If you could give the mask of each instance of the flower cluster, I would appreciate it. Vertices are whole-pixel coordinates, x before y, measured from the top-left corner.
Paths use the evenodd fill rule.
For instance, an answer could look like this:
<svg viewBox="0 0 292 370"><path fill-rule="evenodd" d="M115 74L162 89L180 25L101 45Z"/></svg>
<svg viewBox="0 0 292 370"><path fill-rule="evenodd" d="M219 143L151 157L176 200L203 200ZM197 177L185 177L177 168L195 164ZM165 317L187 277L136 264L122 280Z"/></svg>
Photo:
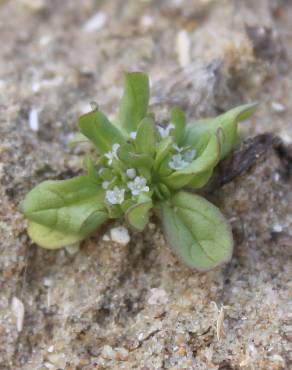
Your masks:
<svg viewBox="0 0 292 370"><path fill-rule="evenodd" d="M118 152L121 144L113 143L111 151L105 153L104 156L107 160L105 164L110 170L113 176L113 179L107 179L102 182L102 187L105 191L105 199L109 205L121 205L128 198L134 199L142 193L149 193L150 188L147 184L147 179L139 174L139 169L131 168L126 169L125 172L126 178L131 179L131 181L127 181L116 173L113 167L113 161L115 160L119 161L119 157ZM188 147L180 147L176 144L173 144L174 153L169 156L168 167L174 171L178 171L188 166L194 159L196 155L196 150ZM157 126L157 129L162 139L170 136L171 131L175 126L171 123L164 128ZM134 142L137 136L137 132L131 132L129 136ZM102 175L104 168L100 168L99 173Z"/></svg>
<svg viewBox="0 0 292 370"><path fill-rule="evenodd" d="M105 198L108 202L109 203L113 205L121 204L124 202L125 198L125 192L129 190L130 190L132 196L137 196L142 193L145 192L149 192L149 186L146 185L147 183L146 179L140 176L136 176L133 181L128 182L127 185L128 189L122 187L114 186L115 187L111 190L106 190ZM103 184L105 183L104 181Z"/></svg>

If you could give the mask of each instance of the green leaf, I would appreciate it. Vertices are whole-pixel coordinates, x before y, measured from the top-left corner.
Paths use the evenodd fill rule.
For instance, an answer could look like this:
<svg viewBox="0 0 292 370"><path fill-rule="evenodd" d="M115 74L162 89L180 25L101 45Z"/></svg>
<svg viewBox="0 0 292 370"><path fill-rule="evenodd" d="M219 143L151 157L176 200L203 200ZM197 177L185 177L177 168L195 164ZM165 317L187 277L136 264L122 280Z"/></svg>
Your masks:
<svg viewBox="0 0 292 370"><path fill-rule="evenodd" d="M175 143L180 144L183 139L185 134L186 120L184 113L181 109L177 107L173 107L171 111L171 121L175 126L175 128L171 131L171 135L175 138Z"/></svg>
<svg viewBox="0 0 292 370"><path fill-rule="evenodd" d="M93 111L81 116L79 120L79 125L81 133L89 139L96 147L101 153L105 153L111 151L114 143L123 144L125 140L122 134L107 118L102 112L95 110Z"/></svg>
<svg viewBox="0 0 292 370"><path fill-rule="evenodd" d="M152 207L152 203L153 202L149 201L148 202L144 202L136 204L129 208L126 213L126 217L128 224L138 231L143 231L149 220L149 212Z"/></svg>
<svg viewBox="0 0 292 370"><path fill-rule="evenodd" d="M183 169L178 171L173 172L170 176L165 177L162 181L172 189L178 189L189 184L193 180L198 176L204 173L212 170L218 162L220 155L220 141L217 135L210 135L209 141L207 145L201 154L189 165Z"/></svg>
<svg viewBox="0 0 292 370"><path fill-rule="evenodd" d="M156 149L157 134L154 120L150 117L145 117L141 122L138 127L137 134L136 138L134 142L137 150L140 153L148 154L152 157L155 153Z"/></svg>
<svg viewBox="0 0 292 370"><path fill-rule="evenodd" d="M208 119L204 119L194 123L186 125L186 131L185 136L183 141L185 145L190 145L195 148L199 146L199 142L201 138L206 132L211 134L216 132L218 128L222 128L223 136L223 143L221 151L221 155L220 159L224 158L228 155L235 145L237 141L237 127L239 122L248 118L256 111L257 104L253 103L236 107L217 117Z"/></svg>
<svg viewBox="0 0 292 370"><path fill-rule="evenodd" d="M75 134L73 138L69 140L68 144L70 148L73 148L79 144L84 143L89 143L88 138L81 133L79 133L79 132Z"/></svg>
<svg viewBox="0 0 292 370"><path fill-rule="evenodd" d="M91 157L87 156L84 159L84 165L86 169L88 175L92 180L97 182L98 184L100 181L100 177L96 168L94 162Z"/></svg>
<svg viewBox="0 0 292 370"><path fill-rule="evenodd" d="M67 234L49 227L44 226L32 221L29 221L28 226L28 234L33 241L40 246L47 249L57 249L69 245L73 244L82 240L86 237L82 234L73 233Z"/></svg>
<svg viewBox="0 0 292 370"><path fill-rule="evenodd" d="M213 175L213 168L212 168L201 173L193 178L187 186L195 189L199 189L205 186Z"/></svg>
<svg viewBox="0 0 292 370"><path fill-rule="evenodd" d="M158 171L159 168L164 159L165 159L172 149L173 147L173 138L169 136L169 137L164 138L160 141L158 145L157 150L156 156L154 162L154 167L155 171Z"/></svg>
<svg viewBox="0 0 292 370"><path fill-rule="evenodd" d="M233 249L233 239L230 225L219 210L219 209L203 198L197 195L193 195L185 192L179 192L171 199L169 203L162 203L162 212L163 224L167 239L173 248L187 265L201 271L206 271L230 260Z"/></svg>
<svg viewBox="0 0 292 370"><path fill-rule="evenodd" d="M43 228L38 235L35 231L37 239L46 232L50 233L57 231L66 236L64 240L68 239L70 234L74 238L84 238L109 218L108 217L103 203L104 195L104 190L99 187L96 182L87 176L81 176L69 180L55 181L46 181L40 184L28 193L22 205L22 211L26 218L33 222L33 230L36 230L35 222L49 229L47 230Z"/></svg>
<svg viewBox="0 0 292 370"><path fill-rule="evenodd" d="M119 148L118 153L119 158L129 167L139 168L142 167L149 169L152 167L154 159L148 154L142 153L135 153L134 150L133 146L130 144L124 144Z"/></svg>
<svg viewBox="0 0 292 370"><path fill-rule="evenodd" d="M169 189L166 185L162 183L159 183L154 186L154 193L160 201L161 200L165 200L171 197L171 193Z"/></svg>
<svg viewBox="0 0 292 370"><path fill-rule="evenodd" d="M124 92L122 97L120 106L119 111L119 119L122 129L129 133L137 130L137 127L140 121L146 116L149 102L149 80L147 75L141 72L135 72L131 73L126 73L125 75Z"/></svg>

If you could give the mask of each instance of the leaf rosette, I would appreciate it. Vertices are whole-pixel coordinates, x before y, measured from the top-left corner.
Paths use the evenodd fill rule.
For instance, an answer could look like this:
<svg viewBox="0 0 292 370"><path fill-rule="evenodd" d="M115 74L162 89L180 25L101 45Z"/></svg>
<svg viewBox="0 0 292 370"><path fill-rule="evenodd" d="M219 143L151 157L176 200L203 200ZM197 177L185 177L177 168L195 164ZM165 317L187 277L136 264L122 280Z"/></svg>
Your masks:
<svg viewBox="0 0 292 370"><path fill-rule="evenodd" d="M46 181L38 185L28 193L22 205L23 214L29 221L28 232L32 240L44 248L56 249L84 239L106 221L124 216L129 225L137 231L143 231L154 209L161 216L164 230L169 243L186 264L199 270L207 270L229 260L232 254L233 242L230 226L218 208L203 198L188 191L204 187L210 179L217 164L231 152L238 139L238 122L248 118L253 114L256 104L249 104L237 107L217 117L187 124L186 117L179 107L172 107L168 124L158 124L153 113L148 112L149 98L149 81L146 74L139 72L125 74L125 83L117 120L113 123L96 107L90 112L80 117L79 122L80 133L76 142L87 140L93 144L96 154L86 158L84 162L87 174L76 178L60 181Z"/></svg>

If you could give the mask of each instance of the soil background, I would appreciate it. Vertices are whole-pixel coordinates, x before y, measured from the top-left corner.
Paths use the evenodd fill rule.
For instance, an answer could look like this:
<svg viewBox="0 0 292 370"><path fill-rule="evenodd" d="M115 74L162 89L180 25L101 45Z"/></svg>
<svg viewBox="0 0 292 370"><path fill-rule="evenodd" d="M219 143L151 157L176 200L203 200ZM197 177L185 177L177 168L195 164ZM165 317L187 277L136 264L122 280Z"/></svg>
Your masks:
<svg viewBox="0 0 292 370"><path fill-rule="evenodd" d="M288 0L156 0L107 0L102 1L84 0L0 0L0 306L0 370L91 369L188 370L291 369L291 249L291 220L292 60L292 2ZM207 273L194 272L180 262L165 242L159 223L154 218L142 234L130 233L130 241L126 246L104 238L112 228L124 222L108 225L77 247L48 252L32 244L26 234L26 222L18 211L21 200L34 185L46 179L69 178L81 172L85 147L69 148L68 141L77 130L78 115L90 109L88 102L97 101L103 111L114 117L121 93L124 70L143 70L151 76L152 96L151 104L161 123L166 122L168 109L175 103L185 109L189 121L218 114L238 104L254 101L260 102L256 115L241 125L243 135L250 137L268 132L278 136L282 144L265 143L263 152L255 151L252 163L222 186L208 194L231 222L235 238L235 252L230 263ZM240 166L245 157L226 166Z"/></svg>

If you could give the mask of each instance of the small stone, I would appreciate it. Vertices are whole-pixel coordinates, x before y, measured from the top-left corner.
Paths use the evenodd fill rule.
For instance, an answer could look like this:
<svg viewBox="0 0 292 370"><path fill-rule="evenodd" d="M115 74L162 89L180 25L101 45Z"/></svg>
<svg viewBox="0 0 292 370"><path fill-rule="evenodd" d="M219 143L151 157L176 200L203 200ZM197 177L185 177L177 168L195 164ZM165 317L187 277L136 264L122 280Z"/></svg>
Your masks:
<svg viewBox="0 0 292 370"><path fill-rule="evenodd" d="M190 39L187 31L185 30L180 30L177 35L176 38L176 49L178 56L178 60L181 67L185 67L190 64L191 59L190 54Z"/></svg>
<svg viewBox="0 0 292 370"><path fill-rule="evenodd" d="M84 24L83 29L85 32L89 32L89 33L100 29L104 27L106 23L107 19L107 17L106 13L102 12L98 12L94 15Z"/></svg>
<svg viewBox="0 0 292 370"><path fill-rule="evenodd" d="M45 6L46 5L45 0L21 0L20 2L29 9L34 12L36 12L42 10Z"/></svg>
<svg viewBox="0 0 292 370"><path fill-rule="evenodd" d="M111 346L107 345L105 345L102 350L101 355L104 359L114 359L115 357L115 352Z"/></svg>
<svg viewBox="0 0 292 370"><path fill-rule="evenodd" d="M64 369L66 365L66 359L64 354L62 353L50 353L48 356L48 361L49 359L50 363L54 365L58 368Z"/></svg>
<svg viewBox="0 0 292 370"><path fill-rule="evenodd" d="M127 349L123 348L117 348L115 349L116 353L116 357L115 355L116 360L121 361L127 361L129 357L129 353Z"/></svg>
<svg viewBox="0 0 292 370"><path fill-rule="evenodd" d="M30 110L29 117L29 125L31 130L35 132L37 132L39 129L39 124L38 113L39 115L38 109L34 108Z"/></svg>
<svg viewBox="0 0 292 370"><path fill-rule="evenodd" d="M274 232L278 233L283 231L283 226L279 224L275 224L273 227L273 232Z"/></svg>
<svg viewBox="0 0 292 370"><path fill-rule="evenodd" d="M52 345L48 347L47 351L50 353L52 353L54 350L54 345Z"/></svg>
<svg viewBox="0 0 292 370"><path fill-rule="evenodd" d="M108 234L104 234L102 238L103 241L110 241L110 238Z"/></svg>
<svg viewBox="0 0 292 370"><path fill-rule="evenodd" d="M141 26L145 28L145 29L149 29L150 28L154 25L154 21L153 17L150 17L152 16L145 14L147 15L143 15L140 21Z"/></svg>
<svg viewBox="0 0 292 370"><path fill-rule="evenodd" d="M57 369L56 366L48 362L46 362L45 361L44 366L46 369L55 370Z"/></svg>
<svg viewBox="0 0 292 370"><path fill-rule="evenodd" d="M21 300L14 296L12 299L11 307L12 311L16 318L16 324L18 333L19 332L21 332L23 328L24 317L25 311L24 306Z"/></svg>
<svg viewBox="0 0 292 370"><path fill-rule="evenodd" d="M142 332L140 332L137 337L139 341L142 341L144 338L144 333Z"/></svg>
<svg viewBox="0 0 292 370"><path fill-rule="evenodd" d="M113 228L110 230L110 234L111 240L117 243L124 245L128 244L130 240L130 237L128 231L125 227L121 226Z"/></svg>
<svg viewBox="0 0 292 370"><path fill-rule="evenodd" d="M166 304L168 301L168 296L165 290L160 288L152 288L154 289L150 289L151 295L148 299L148 304L153 305Z"/></svg>
<svg viewBox="0 0 292 370"><path fill-rule="evenodd" d="M286 107L282 104L278 102L272 102L271 105L272 108L275 112L280 113L284 112L286 109Z"/></svg>
<svg viewBox="0 0 292 370"><path fill-rule="evenodd" d="M79 253L79 249L80 243L75 243L70 245L69 245L65 247L66 251L71 255L73 255L77 253L78 251Z"/></svg>

